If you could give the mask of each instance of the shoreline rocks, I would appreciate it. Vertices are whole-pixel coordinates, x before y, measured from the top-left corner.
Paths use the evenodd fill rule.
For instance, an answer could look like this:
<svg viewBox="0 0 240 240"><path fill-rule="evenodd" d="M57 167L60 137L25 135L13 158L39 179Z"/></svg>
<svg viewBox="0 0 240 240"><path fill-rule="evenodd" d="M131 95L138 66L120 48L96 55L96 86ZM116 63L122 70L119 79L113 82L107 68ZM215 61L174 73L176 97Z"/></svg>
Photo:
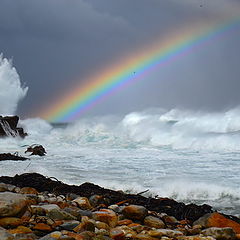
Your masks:
<svg viewBox="0 0 240 240"><path fill-rule="evenodd" d="M194 216L182 213L182 209L189 206L170 199L163 198L158 199L146 198L140 195L126 194L122 192L105 189L93 184L87 183L77 186L71 186L35 173L31 174L16 175L15 177L0 177L0 239L3 240L74 240L107 240L111 239L120 240L156 240L160 239L165 240L212 240L216 239L223 240L232 240L240 238L239 233L240 226L239 219L224 215L220 213L211 211L203 214L201 206L195 206ZM173 203L177 206L174 211L175 217L166 211L174 207ZM195 213L199 208L200 214ZM177 214L177 207L181 213ZM191 204L189 209L194 209ZM202 215L199 218L195 219L198 215ZM144 201L152 202L152 205Z"/></svg>
<svg viewBox="0 0 240 240"><path fill-rule="evenodd" d="M65 195L70 199L77 195L79 196L88 198L90 203L96 206L103 205L108 206L116 204L119 205L125 204L138 205L142 206L151 211L162 213L166 213L167 215L175 217L178 220L186 219L192 222L196 221L198 219L207 213L212 213L213 211L211 206L205 204L199 206L195 204L186 204L167 198L147 198L138 194L126 194L121 191L117 191L106 189L91 183L84 183L78 186L74 185L68 185L61 182L53 178L49 178L45 177L40 174L36 173L26 173L21 175L17 175L13 177L0 177L0 182L2 182L18 186L19 187L31 187L36 189L37 191L42 192L46 191L54 193L58 195ZM77 202L75 205L77 206Z"/></svg>

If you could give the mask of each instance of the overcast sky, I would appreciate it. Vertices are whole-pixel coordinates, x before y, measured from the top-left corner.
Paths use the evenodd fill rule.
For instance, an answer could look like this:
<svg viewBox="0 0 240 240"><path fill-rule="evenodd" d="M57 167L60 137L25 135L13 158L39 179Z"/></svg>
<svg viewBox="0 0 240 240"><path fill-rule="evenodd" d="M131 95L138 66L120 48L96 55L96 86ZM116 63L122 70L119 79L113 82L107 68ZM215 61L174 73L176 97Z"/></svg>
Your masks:
<svg viewBox="0 0 240 240"><path fill-rule="evenodd" d="M224 19L229 19L240 14L240 1L236 0L0 0L0 50L6 58L13 58L13 63L19 74L22 82L29 87L28 95L22 102L18 111L22 117L30 116L32 112L52 103L71 87L83 81L92 73L105 69L126 54L133 54L138 49L146 47L162 36L173 33L182 28L191 28L193 23L209 22L214 21L221 24ZM126 88L92 109L87 113L92 115L98 114L126 113L151 107L172 108L185 108L207 110L220 110L240 106L240 45L240 24L217 40L164 67L152 72L141 80Z"/></svg>

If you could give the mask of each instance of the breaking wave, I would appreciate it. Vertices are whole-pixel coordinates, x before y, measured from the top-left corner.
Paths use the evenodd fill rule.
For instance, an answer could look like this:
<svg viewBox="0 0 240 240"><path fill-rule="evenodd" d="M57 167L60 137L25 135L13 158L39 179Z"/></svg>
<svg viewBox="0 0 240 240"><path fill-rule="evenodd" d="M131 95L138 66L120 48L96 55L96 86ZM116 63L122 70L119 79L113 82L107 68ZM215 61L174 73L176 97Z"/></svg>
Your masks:
<svg viewBox="0 0 240 240"><path fill-rule="evenodd" d="M3 58L3 54L0 54L0 107L0 115L14 115L16 112L19 101L23 99L26 95L28 90L28 87L24 87L21 85L20 78L16 70L12 65L11 61L7 60L9 59Z"/></svg>

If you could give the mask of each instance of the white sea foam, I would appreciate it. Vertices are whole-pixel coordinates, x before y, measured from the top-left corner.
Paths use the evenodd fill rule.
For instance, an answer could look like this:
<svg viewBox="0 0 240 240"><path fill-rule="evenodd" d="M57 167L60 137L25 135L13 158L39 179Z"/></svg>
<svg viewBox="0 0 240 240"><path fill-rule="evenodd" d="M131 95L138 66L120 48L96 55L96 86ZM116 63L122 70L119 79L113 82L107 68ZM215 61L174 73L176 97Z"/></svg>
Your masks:
<svg viewBox="0 0 240 240"><path fill-rule="evenodd" d="M19 101L23 99L26 95L29 88L21 86L21 84L19 76L16 70L12 65L11 61L7 60L9 59L3 58L3 54L0 54L0 87L1 85L0 92L0 115L12 115L16 112Z"/></svg>
<svg viewBox="0 0 240 240"><path fill-rule="evenodd" d="M78 184L88 181L107 187L126 190L137 193L149 189L147 193L153 196L170 197L186 202L208 203L229 213L237 214L240 198L239 186L240 152L240 112L238 108L224 112L214 113L208 113L177 110L166 111L157 109L131 113L125 116L111 116L82 119L65 127L53 126L41 119L28 119L20 122L29 134L25 139L0 139L1 150L12 152L18 151L23 155L27 145L38 143L46 147L47 157L33 157L31 162L0 162L1 175L13 175L17 173L32 172L36 171L47 176L53 176L67 183Z"/></svg>

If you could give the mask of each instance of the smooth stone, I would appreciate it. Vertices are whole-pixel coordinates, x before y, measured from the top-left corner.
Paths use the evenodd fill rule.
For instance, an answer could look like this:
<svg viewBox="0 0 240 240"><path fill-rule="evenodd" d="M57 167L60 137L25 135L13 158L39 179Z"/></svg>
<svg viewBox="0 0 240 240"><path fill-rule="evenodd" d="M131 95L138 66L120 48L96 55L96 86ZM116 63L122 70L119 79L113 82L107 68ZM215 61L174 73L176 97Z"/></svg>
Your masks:
<svg viewBox="0 0 240 240"><path fill-rule="evenodd" d="M30 228L23 226L18 226L17 228L8 230L9 233L13 234L22 233L23 234L32 233L32 230Z"/></svg>
<svg viewBox="0 0 240 240"><path fill-rule="evenodd" d="M61 223L60 227L62 229L71 231L72 230L80 224L80 222L75 220L71 220L66 222L65 221L62 225Z"/></svg>
<svg viewBox="0 0 240 240"><path fill-rule="evenodd" d="M38 193L38 192L35 188L29 187L23 187L22 189L21 187L20 193L23 194L33 194L37 195Z"/></svg>
<svg viewBox="0 0 240 240"><path fill-rule="evenodd" d="M14 236L6 231L4 228L0 227L0 239L3 240L14 240Z"/></svg>
<svg viewBox="0 0 240 240"><path fill-rule="evenodd" d="M17 186L15 186L11 184L0 183L0 192L5 192L6 191L13 192L16 187Z"/></svg>
<svg viewBox="0 0 240 240"><path fill-rule="evenodd" d="M125 239L125 235L123 230L119 228L112 228L110 231L110 232L109 236L113 239L119 240L123 240Z"/></svg>
<svg viewBox="0 0 240 240"><path fill-rule="evenodd" d="M0 192L4 192L8 191L8 187L7 184L3 183L0 183Z"/></svg>
<svg viewBox="0 0 240 240"><path fill-rule="evenodd" d="M20 212L27 206L28 202L26 196L23 196L25 195L9 192L4 192L0 193L0 217L8 217L15 216Z"/></svg>
<svg viewBox="0 0 240 240"><path fill-rule="evenodd" d="M221 214L216 212L212 213L206 214L193 223L193 225L200 225L205 228L215 227L220 228L231 227L238 235L240 232L240 224L232 220L225 217Z"/></svg>
<svg viewBox="0 0 240 240"><path fill-rule="evenodd" d="M157 240L159 239L149 236L150 235L139 233L141 234L137 234L134 239L147 240Z"/></svg>
<svg viewBox="0 0 240 240"><path fill-rule="evenodd" d="M114 211L107 209L103 209L100 211L93 212L93 218L94 220L103 222L107 223L110 227L114 227L116 226L118 221L118 217Z"/></svg>
<svg viewBox="0 0 240 240"><path fill-rule="evenodd" d="M39 239L40 240L64 240L62 239L67 240L74 240L74 238L66 236L65 236L59 231L55 231L51 233L50 233Z"/></svg>
<svg viewBox="0 0 240 240"><path fill-rule="evenodd" d="M162 228L160 229L165 228L165 226L164 222L160 219L156 217L152 216L149 216L145 217L144 221L144 225L155 228L159 228L157 229Z"/></svg>
<svg viewBox="0 0 240 240"><path fill-rule="evenodd" d="M110 228L108 224L103 222L97 221L96 221L95 225L98 229L102 229L109 230L109 228Z"/></svg>
<svg viewBox="0 0 240 240"><path fill-rule="evenodd" d="M82 222L72 230L75 232L79 232L86 231L95 232L95 225L93 221L89 220L88 221Z"/></svg>
<svg viewBox="0 0 240 240"><path fill-rule="evenodd" d="M99 195L92 195L89 199L90 204L94 207L95 207L101 203L103 202L103 196Z"/></svg>
<svg viewBox="0 0 240 240"><path fill-rule="evenodd" d="M83 213L80 211L84 211L85 213L85 210L81 210L77 207L67 207L63 209L64 211L76 217L78 221L81 221L81 217L84 216L80 214ZM91 213L90 216L93 214L89 211L86 212L90 212Z"/></svg>
<svg viewBox="0 0 240 240"><path fill-rule="evenodd" d="M224 228L210 227L212 228L208 228L202 231L201 234L203 234L205 236L211 236L216 239L228 240L235 239L236 237L236 235L232 228L228 227Z"/></svg>
<svg viewBox="0 0 240 240"><path fill-rule="evenodd" d="M0 226L5 228L9 228L9 227L11 228L16 227L20 225L22 225L23 222L22 221L20 218L10 217L4 217L6 218L1 218L0 221Z"/></svg>
<svg viewBox="0 0 240 240"><path fill-rule="evenodd" d="M78 219L74 216L70 214L63 210L59 209L53 209L51 210L47 213L47 215L48 217L54 220L76 220Z"/></svg>
<svg viewBox="0 0 240 240"><path fill-rule="evenodd" d="M52 228L48 225L44 223L37 223L33 228L34 230L38 230L46 232L48 232L52 231Z"/></svg>
<svg viewBox="0 0 240 240"><path fill-rule="evenodd" d="M166 224L171 224L169 225L173 224L177 224L179 222L174 216L164 215L162 218Z"/></svg>
<svg viewBox="0 0 240 240"><path fill-rule="evenodd" d="M42 205L31 205L31 207L32 209L37 208L41 208L46 212L48 212L54 209L60 209L60 207L56 204L46 204Z"/></svg>
<svg viewBox="0 0 240 240"><path fill-rule="evenodd" d="M145 207L138 205L130 205L125 207L124 207L122 211L123 215L127 218L135 220L143 220L147 215L148 211Z"/></svg>
<svg viewBox="0 0 240 240"><path fill-rule="evenodd" d="M107 209L110 209L117 213L120 213L121 212L123 208L117 205L111 205L107 207L109 208Z"/></svg>
<svg viewBox="0 0 240 240"><path fill-rule="evenodd" d="M183 236L176 238L179 240L214 240L216 239L210 236L202 236L196 235L194 236Z"/></svg>
<svg viewBox="0 0 240 240"><path fill-rule="evenodd" d="M121 226L122 225L128 225L133 223L133 221L129 219L122 219L124 220L119 220L117 224L117 225Z"/></svg>
<svg viewBox="0 0 240 240"><path fill-rule="evenodd" d="M74 198L73 202L76 202L79 207L80 208L84 210L88 210L92 208L92 207L88 199L89 198L83 197L79 197L75 199Z"/></svg>
<svg viewBox="0 0 240 240"><path fill-rule="evenodd" d="M181 236L183 236L183 233L179 231L175 230L165 229L155 229L157 230L152 230L148 231L148 233L150 236L160 238L164 236L171 238L175 238Z"/></svg>
<svg viewBox="0 0 240 240"><path fill-rule="evenodd" d="M75 240L85 240L87 239L83 239L85 238L79 234L71 232L65 231L67 232L62 232L63 234L68 236L69 237L73 238Z"/></svg>
<svg viewBox="0 0 240 240"><path fill-rule="evenodd" d="M35 240L39 238L33 233L17 233L15 234L14 235L14 240Z"/></svg>

